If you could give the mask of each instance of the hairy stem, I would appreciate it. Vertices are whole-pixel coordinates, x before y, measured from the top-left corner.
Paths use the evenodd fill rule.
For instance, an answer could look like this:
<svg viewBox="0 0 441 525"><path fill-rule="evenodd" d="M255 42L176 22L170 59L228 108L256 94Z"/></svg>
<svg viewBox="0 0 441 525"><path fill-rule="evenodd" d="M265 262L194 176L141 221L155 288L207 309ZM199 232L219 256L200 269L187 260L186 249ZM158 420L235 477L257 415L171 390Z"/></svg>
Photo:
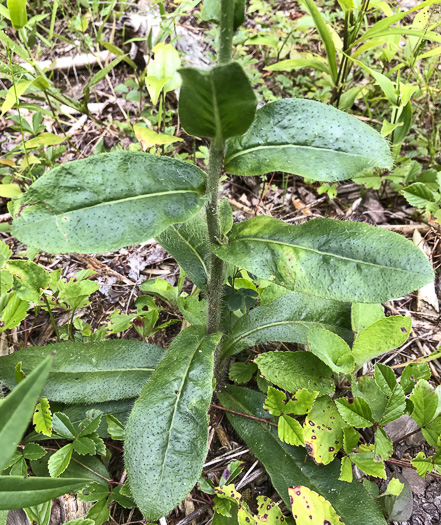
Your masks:
<svg viewBox="0 0 441 525"><path fill-rule="evenodd" d="M220 31L219 54L219 64L222 65L229 63L232 58L232 45L234 29L234 0L221 0L221 10Z"/></svg>

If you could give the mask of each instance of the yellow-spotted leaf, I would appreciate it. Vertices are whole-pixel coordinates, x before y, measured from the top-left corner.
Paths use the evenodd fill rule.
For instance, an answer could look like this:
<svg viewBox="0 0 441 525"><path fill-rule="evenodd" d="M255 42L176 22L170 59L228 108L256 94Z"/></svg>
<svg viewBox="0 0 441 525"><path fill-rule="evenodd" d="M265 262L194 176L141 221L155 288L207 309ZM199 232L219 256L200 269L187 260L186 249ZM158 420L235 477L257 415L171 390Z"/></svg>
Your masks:
<svg viewBox="0 0 441 525"><path fill-rule="evenodd" d="M326 499L315 492L304 486L298 486L289 489L289 493L292 510L297 525L345 525L332 506Z"/></svg>

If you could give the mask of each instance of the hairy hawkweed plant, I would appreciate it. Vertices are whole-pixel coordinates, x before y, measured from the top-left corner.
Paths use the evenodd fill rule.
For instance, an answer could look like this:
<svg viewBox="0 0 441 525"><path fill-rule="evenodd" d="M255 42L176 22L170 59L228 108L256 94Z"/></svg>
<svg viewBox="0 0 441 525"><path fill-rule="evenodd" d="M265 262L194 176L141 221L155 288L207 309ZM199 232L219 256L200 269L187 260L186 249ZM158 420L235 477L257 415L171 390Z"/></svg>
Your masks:
<svg viewBox="0 0 441 525"><path fill-rule="evenodd" d="M208 171L172 158L129 152L105 154L59 166L40 177L12 206L13 234L26 245L53 253L105 253L155 237L177 261L204 295L207 303L207 324L195 324L183 330L165 351L146 343L121 340L88 344L73 342L38 349L28 349L0 359L0 374L11 377L11 359L23 361L23 368L35 366L35 358L60 347L42 395L53 401L96 403L137 397L125 429L124 456L131 494L147 520L154 521L169 513L191 490L200 477L208 446L207 414L216 384L223 407L263 419L272 416L272 426L235 415L230 421L266 467L285 503L290 506L290 488L313 499L315 520L341 518L347 524L385 524L381 512L361 485L350 479L351 461L375 476L377 460L386 457L387 439L379 432L381 448L358 450L358 428L373 426L376 430L405 411L404 392L398 389L388 371L380 370L376 385L356 379L355 372L367 361L403 343L410 331L409 318L384 318L379 303L407 294L433 280L433 270L420 249L398 234L363 224L316 218L296 227L271 217L258 216L233 226L232 211L227 201L219 201L219 182L222 172L250 177L276 171L300 175L316 181L333 182L352 178L373 167L391 169L392 160L387 142L373 129L335 108L311 100L286 99L271 103L256 111L257 101L244 70L232 60L232 34L245 18L243 0L205 0L204 7L219 26L219 64L208 71L181 69L182 85L179 103L180 122L188 134L210 140ZM224 386L228 358L266 340L309 344L310 351L260 354L255 364L272 385L265 396L249 389ZM224 308L228 270L235 276L235 267L252 273L269 292L261 295L261 305L230 321ZM336 382L351 389L357 401L333 398ZM342 482L334 459L343 444L347 460ZM423 385L416 394L415 407L422 396L436 396ZM381 410L369 404L376 387ZM422 426L429 425L437 411L420 418ZM294 416L306 416L305 429ZM316 460L305 462L305 449ZM325 426L329 435L317 432Z"/></svg>

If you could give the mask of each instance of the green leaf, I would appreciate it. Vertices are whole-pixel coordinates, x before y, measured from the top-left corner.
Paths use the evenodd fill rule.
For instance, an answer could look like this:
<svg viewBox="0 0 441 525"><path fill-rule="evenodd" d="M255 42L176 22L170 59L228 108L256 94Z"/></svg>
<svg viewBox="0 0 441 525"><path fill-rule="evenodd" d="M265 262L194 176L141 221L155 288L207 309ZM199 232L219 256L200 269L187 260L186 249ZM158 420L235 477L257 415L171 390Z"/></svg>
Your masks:
<svg viewBox="0 0 441 525"><path fill-rule="evenodd" d="M8 291L12 288L13 284L13 277L10 273L5 270L0 270L0 296L2 296L6 295Z"/></svg>
<svg viewBox="0 0 441 525"><path fill-rule="evenodd" d="M57 477L61 475L65 471L69 464L71 460L72 455L74 448L72 442L71 444L66 445L53 454L49 459L48 464L49 472L52 477Z"/></svg>
<svg viewBox="0 0 441 525"><path fill-rule="evenodd" d="M159 80L168 79L163 88L165 93L172 91L178 88L180 84L180 79L178 74L178 70L181 64L179 54L171 44L159 43L153 49L155 56L150 62L147 69L148 73L148 77L147 78L152 76Z"/></svg>
<svg viewBox="0 0 441 525"><path fill-rule="evenodd" d="M251 380L252 377L258 369L256 364L252 363L236 362L230 366L229 375L229 379L237 383L246 383Z"/></svg>
<svg viewBox="0 0 441 525"><path fill-rule="evenodd" d="M160 233L172 224L185 222L203 205L204 173L196 166L171 158L154 156L142 153L121 152L99 155L65 164L46 173L30 186L27 192L13 203L13 234L28 246L38 248L51 253L89 253L106 252L142 242Z"/></svg>
<svg viewBox="0 0 441 525"><path fill-rule="evenodd" d="M381 512L374 502L368 495L361 484L354 482L349 484L338 480L340 473L340 463L337 459L331 465L317 467L309 457L305 462L304 449L291 446L280 441L277 436L277 430L264 423L234 414L227 413L228 418L240 436L247 444L253 454L262 462L271 478L272 484L284 501L286 505L290 504L288 491L290 487L301 485L310 488L328 500L342 518L345 525L385 525L385 521ZM230 386L219 394L220 401L225 408L256 417L265 418L267 414L262 407L265 398L263 394L245 388Z"/></svg>
<svg viewBox="0 0 441 525"><path fill-rule="evenodd" d="M264 68L265 70L272 71L291 71L300 69L305 68L315 69L322 72L329 73L329 68L325 60L318 57L312 57L308 58L287 59L276 63Z"/></svg>
<svg viewBox="0 0 441 525"><path fill-rule="evenodd" d="M106 415L106 420L108 432L112 439L117 440L124 440L124 426L116 417L111 414Z"/></svg>
<svg viewBox="0 0 441 525"><path fill-rule="evenodd" d="M110 510L108 506L110 502L108 498L103 498L95 503L89 510L87 517L93 520L96 525L101 525L109 520L110 516Z"/></svg>
<svg viewBox="0 0 441 525"><path fill-rule="evenodd" d="M179 115L183 128L190 135L222 140L245 133L253 122L257 104L256 96L244 71L239 64L233 62L227 65L217 66L207 72L191 68L179 70L183 80L179 102Z"/></svg>
<svg viewBox="0 0 441 525"><path fill-rule="evenodd" d="M2 241L0 241L0 266L1 268L4 264L4 263L8 261L12 254L12 251L7 244Z"/></svg>
<svg viewBox="0 0 441 525"><path fill-rule="evenodd" d="M385 431L381 428L377 428L375 434L374 459L378 461L382 461L386 460L392 456L393 452L393 447L392 440L387 436Z"/></svg>
<svg viewBox="0 0 441 525"><path fill-rule="evenodd" d="M41 391L49 374L52 358L47 358L42 363L40 357L40 363L27 378L20 383L0 404L0 472L13 454L27 427L34 411L35 406ZM0 500L0 510L6 510L1 505L1 497Z"/></svg>
<svg viewBox="0 0 441 525"><path fill-rule="evenodd" d="M404 483L402 483L396 478L392 478L388 484L387 488L383 495L386 496L392 496L399 497L404 487Z"/></svg>
<svg viewBox="0 0 441 525"><path fill-rule="evenodd" d="M290 225L271 217L259 216L234 225L229 235L229 244L215 247L213 251L223 260L245 269L261 278L266 279L292 290L341 301L380 302L401 296L425 285L433 280L433 271L427 259L420 249L410 241L395 233L379 229L366 224L325 219L315 219L300 225ZM401 321L407 327L410 319ZM353 353L356 360L354 347Z"/></svg>
<svg viewBox="0 0 441 525"><path fill-rule="evenodd" d="M23 455L25 459L32 460L37 460L43 457L46 453L46 452L43 447L35 443L28 443L23 450Z"/></svg>
<svg viewBox="0 0 441 525"><path fill-rule="evenodd" d="M96 446L94 441L88 437L78 437L73 443L73 447L76 452L81 455L94 455L96 452Z"/></svg>
<svg viewBox="0 0 441 525"><path fill-rule="evenodd" d="M0 184L0 196L3 197L8 198L21 196L22 192L17 184L13 183L9 184L2 184L4 183Z"/></svg>
<svg viewBox="0 0 441 525"><path fill-rule="evenodd" d="M353 478L352 463L349 457L346 456L342 458L341 465L341 470L339 478L340 481L344 481L350 483L352 482Z"/></svg>
<svg viewBox="0 0 441 525"><path fill-rule="evenodd" d="M373 377L368 377L360 377L357 382L352 381L352 393L354 397L360 397L366 400L371 408L375 421L380 421L383 416L387 403L388 403L387 396L380 390Z"/></svg>
<svg viewBox="0 0 441 525"><path fill-rule="evenodd" d="M311 352L320 359L336 373L349 373L353 371L355 362L350 348L346 342L337 335L327 330L320 328L309 330L308 337L308 342Z"/></svg>
<svg viewBox="0 0 441 525"><path fill-rule="evenodd" d="M396 377L394 371L389 367L380 363L375 363L375 380L378 386L382 392L386 395L390 395L393 391L397 383Z"/></svg>
<svg viewBox="0 0 441 525"><path fill-rule="evenodd" d="M15 29L21 29L26 26L27 22L27 10L26 8L27 0L7 0L7 5L10 17L12 24Z"/></svg>
<svg viewBox="0 0 441 525"><path fill-rule="evenodd" d="M39 148L41 146L45 146L58 145L68 139L64 136L58 136L52 133L45 132L30 140L26 142L26 147L29 149Z"/></svg>
<svg viewBox="0 0 441 525"><path fill-rule="evenodd" d="M384 313L383 308L381 304L375 304L353 303L351 313L352 328L357 337L360 335L362 331L375 322L384 318Z"/></svg>
<svg viewBox="0 0 441 525"><path fill-rule="evenodd" d="M141 511L148 520L153 521L167 514L187 495L199 478L207 451L208 439L207 413L212 395L213 365L214 351L220 339L220 333L207 336L205 327L191 326L180 333L170 346L165 356L144 388L135 404L126 426L125 437L124 456L131 490L134 498Z"/></svg>
<svg viewBox="0 0 441 525"><path fill-rule="evenodd" d="M35 367L44 357L56 352L51 373L41 394L50 400L68 403L87 403L98 402L137 397L164 354L163 350L153 345L137 341L123 340L110 340L105 342L95 343L69 342L39 347L30 347L0 358L0 376L7 387L12 389L15 385L14 368L17 362L22 361L25 372Z"/></svg>
<svg viewBox="0 0 441 525"><path fill-rule="evenodd" d="M376 462L374 459L374 452L364 452L362 453L351 453L349 456L355 465L366 474L384 479L387 478L383 462Z"/></svg>
<svg viewBox="0 0 441 525"><path fill-rule="evenodd" d="M398 383L394 388L391 394L387 397L387 401L385 409L380 421L380 424L384 425L397 419L403 415L405 411L406 407L406 400L405 395L400 385Z"/></svg>
<svg viewBox="0 0 441 525"><path fill-rule="evenodd" d="M294 446L304 446L303 430L301 425L297 420L290 416L282 415L278 421L278 435L280 440Z"/></svg>
<svg viewBox="0 0 441 525"><path fill-rule="evenodd" d="M178 137L165 134L160 134L149 128L139 125L134 125L133 128L136 137L140 142L144 151L145 151L154 146L167 145L183 141L183 139Z"/></svg>
<svg viewBox="0 0 441 525"><path fill-rule="evenodd" d="M437 210L437 205L436 205L439 200L439 195L436 194L429 189L425 183L418 182L408 186L401 192L411 206L422 208L433 207L435 212L435 207Z"/></svg>
<svg viewBox="0 0 441 525"><path fill-rule="evenodd" d="M331 74L332 82L336 84L338 76L338 70L336 56L336 50L331 33L314 1L315 0L304 0L304 4L312 17L316 28L324 44Z"/></svg>
<svg viewBox="0 0 441 525"><path fill-rule="evenodd" d="M418 474L424 479L427 473L430 474L433 470L433 460L431 457L427 458L424 452L420 451L416 457L411 461L412 466L416 468Z"/></svg>
<svg viewBox="0 0 441 525"><path fill-rule="evenodd" d="M255 362L258 366L262 375L269 381L279 387L289 392L293 393L302 388L306 388L310 391L316 391L322 394L329 394L334 392L335 386L332 377L332 370L311 353L302 351L294 352L285 352L277 351L264 353L258 356Z"/></svg>
<svg viewBox="0 0 441 525"><path fill-rule="evenodd" d="M426 427L421 429L423 435L429 445L433 447L438 447L438 439L441 434L441 417L437 416L430 424L426 425Z"/></svg>
<svg viewBox="0 0 441 525"><path fill-rule="evenodd" d="M343 522L340 516L338 516L331 504L324 498L315 492L304 486L299 486L288 489L291 500L292 511L297 525L310 525L311 523L331 525L341 525Z"/></svg>
<svg viewBox="0 0 441 525"><path fill-rule="evenodd" d="M329 182L344 180L355 177L374 167L391 169L393 164L387 142L373 129L353 117L330 106L315 101L300 99L284 99L269 104L258 110L253 123L244 136L228 140L225 155L225 168L228 173L240 175L261 175L275 171L292 173L314 180Z"/></svg>
<svg viewBox="0 0 441 525"><path fill-rule="evenodd" d="M153 105L157 106L156 105L158 101L161 92L167 82L173 78L169 77L159 79L152 75L151 75L146 78L145 82L148 92L152 100Z"/></svg>
<svg viewBox="0 0 441 525"><path fill-rule="evenodd" d="M50 278L49 273L37 264L30 261L11 261L6 263L5 267L14 277L14 289L20 299L24 301L32 301L37 303L40 301L42 290L46 288L49 283Z"/></svg>
<svg viewBox="0 0 441 525"><path fill-rule="evenodd" d="M411 415L412 417L420 427L423 427L432 421L438 408L438 396L427 381L420 378L409 399L412 401L414 409Z"/></svg>
<svg viewBox="0 0 441 525"><path fill-rule="evenodd" d="M354 449L358 446L360 436L359 432L355 428L351 427L347 427L343 429L343 444L346 454L348 454Z"/></svg>
<svg viewBox="0 0 441 525"><path fill-rule="evenodd" d="M356 340L353 346L352 351L356 364L357 368L361 367L364 363L402 345L409 337L412 324L412 320L410 317L392 316L380 320L371 325L364 330Z"/></svg>
<svg viewBox="0 0 441 525"><path fill-rule="evenodd" d="M81 479L59 478L57 479L45 477L32 477L28 478L7 476L0 476L0 510L7 510L20 509L52 500L60 496L82 487L86 484L87 480Z"/></svg>
<svg viewBox="0 0 441 525"><path fill-rule="evenodd" d="M205 290L210 269L211 257L211 253L209 249L209 241L207 225L202 215L198 213L185 223L177 225L172 225L155 238L159 244L166 249L169 254L172 255L195 285L199 288Z"/></svg>
<svg viewBox="0 0 441 525"><path fill-rule="evenodd" d="M19 325L22 320L26 318L27 312L29 308L29 302L23 300L19 298L15 292L13 292L7 295L7 303L5 309L1 312L0 319L0 333L8 329L11 329Z"/></svg>
<svg viewBox="0 0 441 525"><path fill-rule="evenodd" d="M50 501L37 505L29 507L23 509L30 523L35 523L38 525L49 525L50 520L51 516L51 511L52 503L53 502Z"/></svg>
<svg viewBox="0 0 441 525"><path fill-rule="evenodd" d="M52 416L50 408L49 401L45 398L41 398L39 402L36 407L33 418L33 423L35 426L35 431L44 435L48 436L52 436Z"/></svg>
<svg viewBox="0 0 441 525"><path fill-rule="evenodd" d="M169 282L164 279L156 278L158 279L149 279L143 282L140 287L140 290L155 297L159 298L173 307L177 306L178 289L173 287Z"/></svg>
<svg viewBox="0 0 441 525"><path fill-rule="evenodd" d="M358 397L351 400L344 398L336 399L336 405L340 414L349 425L359 428L371 427L374 422L371 409L368 403L362 397Z"/></svg>
<svg viewBox="0 0 441 525"><path fill-rule="evenodd" d="M316 401L311 411L306 418L303 427L303 431L306 448L307 453L313 458L316 463L327 465L334 460L343 443L343 428L347 426L338 411L335 402L328 396L323 396Z"/></svg>
<svg viewBox="0 0 441 525"><path fill-rule="evenodd" d="M267 304L251 310L239 319L229 333L222 342L222 357L226 357L238 353L242 350L265 342L272 341L307 344L309 331L314 328L323 328L336 333L351 343L352 335L349 318L349 305L343 303L307 296L300 293L290 292Z"/></svg>
<svg viewBox="0 0 441 525"><path fill-rule="evenodd" d="M411 392L419 379L429 380L431 375L430 368L428 363L409 363L404 369L403 374L402 372L400 383L403 389L406 394Z"/></svg>

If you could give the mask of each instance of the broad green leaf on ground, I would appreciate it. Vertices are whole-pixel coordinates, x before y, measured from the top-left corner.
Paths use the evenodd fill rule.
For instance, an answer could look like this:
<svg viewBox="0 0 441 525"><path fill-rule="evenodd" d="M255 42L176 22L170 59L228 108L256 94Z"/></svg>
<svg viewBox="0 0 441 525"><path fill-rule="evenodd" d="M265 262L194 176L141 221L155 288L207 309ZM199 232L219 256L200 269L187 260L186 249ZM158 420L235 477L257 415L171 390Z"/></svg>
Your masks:
<svg viewBox="0 0 441 525"><path fill-rule="evenodd" d="M269 104L258 110L254 122L244 135L228 141L225 158L225 168L228 173L240 175L261 175L275 171L291 173L315 180L331 182L355 177L374 167L391 169L393 164L392 159L387 142L373 129L355 118L328 105L305 99L284 99Z"/></svg>
<svg viewBox="0 0 441 525"><path fill-rule="evenodd" d="M345 341L340 337L332 332L321 328L309 330L308 337L308 342L311 352L320 359L336 373L349 373L353 371L354 367L354 359L352 355L351 349Z"/></svg>
<svg viewBox="0 0 441 525"><path fill-rule="evenodd" d="M46 452L43 447L35 443L29 443L24 447L23 452L23 456L25 459L32 460L37 460L42 458L46 453Z"/></svg>
<svg viewBox="0 0 441 525"><path fill-rule="evenodd" d="M430 368L428 363L409 363L404 369L400 379L400 383L402 387L404 392L407 394L411 392L417 383L418 379L422 379L429 380L431 375Z"/></svg>
<svg viewBox="0 0 441 525"><path fill-rule="evenodd" d="M252 376L256 373L258 368L256 364L252 363L238 362L234 362L236 363L231 364L229 371L229 379L237 383L246 383L251 380Z"/></svg>
<svg viewBox="0 0 441 525"><path fill-rule="evenodd" d="M385 317L383 308L381 304L353 303L351 312L352 328L357 338L360 335L362 331L375 322Z"/></svg>
<svg viewBox="0 0 441 525"><path fill-rule="evenodd" d="M331 504L324 498L315 492L308 488L303 486L298 486L289 489L289 493L293 515L297 525L310 525L311 523L331 525L344 525L340 516L338 516Z"/></svg>
<svg viewBox="0 0 441 525"><path fill-rule="evenodd" d="M244 349L269 341L275 341L307 344L309 330L316 328L322 328L334 332L350 343L352 334L350 327L350 305L329 300L311 297L300 293L291 292L267 304L251 310L239 319L222 343L222 357L233 355Z"/></svg>
<svg viewBox="0 0 441 525"><path fill-rule="evenodd" d="M152 49L155 55L153 60L151 60L147 68L148 76L152 76L159 80L168 79L163 88L165 93L176 89L180 84L180 78L178 72L181 62L178 51L170 44L159 43Z"/></svg>
<svg viewBox="0 0 441 525"><path fill-rule="evenodd" d="M303 431L306 448L307 453L314 459L316 463L327 465L333 461L343 444L343 430L347 425L341 417L334 401L328 396L323 396L316 401L311 411L307 416L303 425Z"/></svg>
<svg viewBox="0 0 441 525"><path fill-rule="evenodd" d="M348 483L338 480L340 473L340 463L337 459L329 465L317 467L309 457L305 462L305 454L304 449L283 443L277 438L277 430L264 423L234 414L227 413L228 418L240 436L247 444L253 454L262 462L271 478L274 487L283 499L286 505L290 504L288 489L300 485L305 486L319 494L329 501L346 525L385 525L386 523L380 510L359 482ZM268 415L262 408L265 396L249 389L230 386L219 394L220 402L225 408L256 417L264 418Z"/></svg>
<svg viewBox="0 0 441 525"><path fill-rule="evenodd" d="M85 479L67 478L31 477L27 478L8 476L0 476L0 510L7 510L20 509L52 500L60 496L82 487L88 482Z"/></svg>
<svg viewBox="0 0 441 525"><path fill-rule="evenodd" d="M39 363L29 375L0 404L0 472L13 454L27 427L34 411L39 396L49 374L52 362L52 358L48 358L42 361L40 357ZM0 510L5 510L1 506L0 502Z"/></svg>
<svg viewBox="0 0 441 525"><path fill-rule="evenodd" d="M44 357L56 351L51 372L41 395L51 400L67 403L90 403L137 397L164 354L164 350L151 344L127 340L110 340L105 342L95 343L69 342L39 347L30 347L0 358L0 376L8 388L14 388L15 384L14 367L18 362L22 362L22 367L26 374L35 367Z"/></svg>
<svg viewBox="0 0 441 525"><path fill-rule="evenodd" d="M154 521L168 514L190 491L199 478L208 448L208 437L207 414L213 390L213 367L214 351L220 339L220 333L207 336L205 328L200 326L191 326L180 333L170 346L165 356L144 388L135 404L126 426L124 455L131 491L135 500L141 511L148 520Z"/></svg>
<svg viewBox="0 0 441 525"><path fill-rule="evenodd" d="M120 152L99 155L65 164L46 173L35 182L22 197L14 201L13 214L13 235L28 246L41 249L51 253L93 253L106 252L142 242L160 233L172 224L185 222L203 206L204 173L195 166L175 159L131 152Z"/></svg>
<svg viewBox="0 0 441 525"><path fill-rule="evenodd" d="M179 116L184 129L190 135L222 140L245 133L254 120L257 103L256 97L249 81L242 67L234 62L226 65L217 66L208 71L204 71L191 68L179 70L183 80L179 102Z"/></svg>
<svg viewBox="0 0 441 525"><path fill-rule="evenodd" d="M350 454L349 457L358 468L368 475L381 478L386 480L386 475L384 463L375 461L374 456L374 452L356 452Z"/></svg>
<svg viewBox="0 0 441 525"><path fill-rule="evenodd" d="M21 29L26 26L27 22L28 22L27 17L27 11L26 7L27 1L25 0L7 0L7 6L9 13L10 19L14 28L17 29Z"/></svg>
<svg viewBox="0 0 441 525"><path fill-rule="evenodd" d="M200 213L198 213L185 223L173 225L156 237L157 242L166 249L169 254L172 255L196 286L201 289L205 289L207 284L207 276L209 275L211 256L209 248L209 240L206 222Z"/></svg>
<svg viewBox="0 0 441 525"><path fill-rule="evenodd" d="M360 397L357 397L352 399L342 398L336 400L336 405L340 414L347 424L358 428L371 427L374 423L371 409L367 401Z"/></svg>
<svg viewBox="0 0 441 525"><path fill-rule="evenodd" d="M214 252L223 260L245 269L261 278L268 280L292 290L341 301L353 301L369 303L376 303L402 296L432 281L434 276L432 268L423 252L410 241L395 233L376 228L367 224L326 219L311 220L302 225L290 225L271 217L259 216L234 225L229 235L229 243L214 248ZM403 320L403 327L410 321Z"/></svg>
<svg viewBox="0 0 441 525"><path fill-rule="evenodd" d="M46 288L50 280L50 276L48 272L38 264L28 261L9 260L5 265L5 269L11 273L14 277L14 290L17 294L19 298L25 301L32 301L37 303L40 301L42 290Z"/></svg>
<svg viewBox="0 0 441 525"><path fill-rule="evenodd" d="M409 337L412 324L412 320L410 317L392 316L380 320L371 325L364 330L356 340L352 349L357 368L361 367L364 363L402 345Z"/></svg>
<svg viewBox="0 0 441 525"><path fill-rule="evenodd" d="M278 351L274 352L268 352L261 354L256 358L255 362L258 366L261 373L267 380L279 387L291 393L293 393L302 388L319 392L321 395L333 393L335 388L334 382L332 378L332 370L319 359L311 353L302 351L295 352L287 351Z"/></svg>
<svg viewBox="0 0 441 525"><path fill-rule="evenodd" d="M4 270L0 270L0 296L2 296L6 295L8 291L12 288L13 284L13 276L8 271Z"/></svg>
<svg viewBox="0 0 441 525"><path fill-rule="evenodd" d="M438 408L439 399L437 393L426 380L420 379L417 384L412 393L409 399L412 401L414 409L411 415L412 417L420 427L423 427L432 421Z"/></svg>

